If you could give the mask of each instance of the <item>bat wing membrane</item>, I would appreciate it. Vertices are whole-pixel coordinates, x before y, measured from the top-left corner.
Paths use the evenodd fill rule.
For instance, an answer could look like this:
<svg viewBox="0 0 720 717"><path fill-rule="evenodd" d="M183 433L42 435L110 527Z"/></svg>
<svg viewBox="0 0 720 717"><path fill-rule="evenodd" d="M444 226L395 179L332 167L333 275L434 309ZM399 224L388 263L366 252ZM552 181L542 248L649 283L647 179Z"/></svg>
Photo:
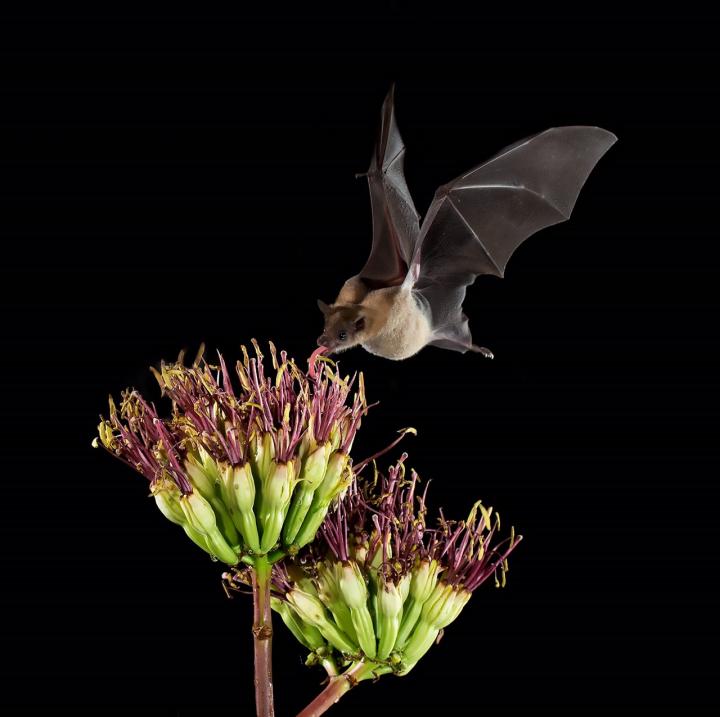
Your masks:
<svg viewBox="0 0 720 717"><path fill-rule="evenodd" d="M367 175L372 206L373 238L371 253L359 276L372 288L398 285L403 283L418 240L419 232L419 218L404 177L403 167L405 148L396 123L394 113L394 86L388 94L382 107L380 134Z"/></svg>
<svg viewBox="0 0 720 717"><path fill-rule="evenodd" d="M539 230L569 218L581 189L594 166L616 140L612 133L597 127L570 126L550 129L508 147L486 162L438 189L422 227L409 267L408 277L416 290L429 307L437 345L462 351L470 350L472 342L467 320L462 310L466 289L481 273L502 277L508 260L523 241Z"/></svg>

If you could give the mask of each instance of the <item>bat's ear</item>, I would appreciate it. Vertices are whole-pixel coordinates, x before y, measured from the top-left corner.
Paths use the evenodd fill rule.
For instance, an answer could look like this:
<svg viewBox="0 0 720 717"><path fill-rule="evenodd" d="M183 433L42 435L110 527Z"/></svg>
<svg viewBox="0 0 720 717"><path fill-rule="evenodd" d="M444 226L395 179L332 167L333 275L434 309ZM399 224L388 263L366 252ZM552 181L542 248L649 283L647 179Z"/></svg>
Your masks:
<svg viewBox="0 0 720 717"><path fill-rule="evenodd" d="M365 327L365 316L361 316L356 319L354 323L354 327L356 331L362 331Z"/></svg>
<svg viewBox="0 0 720 717"><path fill-rule="evenodd" d="M323 315L327 316L330 312L330 307L323 301L319 299L318 298L317 303L317 304Z"/></svg>

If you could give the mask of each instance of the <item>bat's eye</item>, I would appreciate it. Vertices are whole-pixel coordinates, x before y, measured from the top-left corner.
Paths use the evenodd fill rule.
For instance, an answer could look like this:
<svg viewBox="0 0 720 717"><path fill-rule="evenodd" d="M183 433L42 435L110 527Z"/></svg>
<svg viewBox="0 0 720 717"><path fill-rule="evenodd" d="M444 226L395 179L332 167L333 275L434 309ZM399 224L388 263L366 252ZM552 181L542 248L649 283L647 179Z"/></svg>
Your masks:
<svg viewBox="0 0 720 717"><path fill-rule="evenodd" d="M345 341L347 338L347 332L343 330L339 332L337 336L339 341Z"/></svg>

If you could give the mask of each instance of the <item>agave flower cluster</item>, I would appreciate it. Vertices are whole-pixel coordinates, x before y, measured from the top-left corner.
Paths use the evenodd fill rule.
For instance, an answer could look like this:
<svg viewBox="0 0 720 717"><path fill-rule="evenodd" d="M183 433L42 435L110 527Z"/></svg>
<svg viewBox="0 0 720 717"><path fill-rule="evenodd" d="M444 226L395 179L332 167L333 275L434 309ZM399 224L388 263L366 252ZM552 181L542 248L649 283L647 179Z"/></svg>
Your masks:
<svg viewBox="0 0 720 717"><path fill-rule="evenodd" d="M497 586L504 586L508 555L522 539L512 531L503 541L495 539L500 527L499 515L477 501L464 521L450 521L441 515L435 527L427 527L425 492L418 494L418 477L414 471L406 477L405 455L384 475L376 475L370 480L355 482L326 519L316 542L298 555L275 566L273 607L298 640L310 651L309 664L320 662L333 674L337 665L348 666L348 672L358 680L386 673L407 674L438 638L441 631L456 619L474 591L491 576ZM231 588L248 579L240 569L224 575Z"/></svg>
<svg viewBox="0 0 720 717"><path fill-rule="evenodd" d="M162 390L173 402L172 415L162 419L153 405L132 389L124 392L118 409L111 397L109 415L98 427L101 445L149 479L151 493L164 517L181 526L191 540L212 556L230 565L253 562L254 556L267 556L270 561L295 552L313 540L333 501L353 482L349 450L367 407L361 377L341 379L328 364L305 373L270 343L273 374L266 377L261 350L254 341L255 356L251 358L243 346L243 360L236 363L236 386L221 354L217 367L202 360L189 367L180 362L164 364L155 373Z"/></svg>

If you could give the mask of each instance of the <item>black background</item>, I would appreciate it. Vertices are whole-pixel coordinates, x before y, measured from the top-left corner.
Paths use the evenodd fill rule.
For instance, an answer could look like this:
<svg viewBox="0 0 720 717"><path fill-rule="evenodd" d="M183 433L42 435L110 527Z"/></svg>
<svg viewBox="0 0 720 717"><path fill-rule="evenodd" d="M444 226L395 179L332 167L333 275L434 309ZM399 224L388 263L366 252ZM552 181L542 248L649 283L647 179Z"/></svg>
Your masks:
<svg viewBox="0 0 720 717"><path fill-rule="evenodd" d="M228 602L220 586L219 569L156 512L143 479L89 446L106 394L133 385L157 398L147 366L204 342L234 359L241 341L271 339L302 361L322 328L315 298L332 300L342 281L361 267L371 239L366 183L352 175L367 168L383 96L393 80L410 188L422 214L436 187L518 139L556 124L597 124L620 137L584 188L571 220L532 237L513 257L505 279L481 278L465 303L475 340L494 349L495 361L433 349L398 364L353 351L341 357L343 370L364 370L370 398L382 401L364 423L353 454L363 458L409 424L420 432L404 444L421 476L433 479L430 502L460 516L478 496L496 507L526 538L512 559L507 589L484 585L445 636L408 677L362 685L331 712L388 714L400 707L417 716L461 709L561 714L584 708L716 705L716 643L718 359L716 25L710 18L683 16L467 14L447 7L424 16L397 2L376 15L282 14L199 17L188 15L18 18L1 22L1 51L2 411L2 576L5 701L16 704L156 706L155 714L252 714L250 603L241 597ZM322 675L301 665L303 650L279 628L274 659L278 715L294 714L317 692Z"/></svg>

